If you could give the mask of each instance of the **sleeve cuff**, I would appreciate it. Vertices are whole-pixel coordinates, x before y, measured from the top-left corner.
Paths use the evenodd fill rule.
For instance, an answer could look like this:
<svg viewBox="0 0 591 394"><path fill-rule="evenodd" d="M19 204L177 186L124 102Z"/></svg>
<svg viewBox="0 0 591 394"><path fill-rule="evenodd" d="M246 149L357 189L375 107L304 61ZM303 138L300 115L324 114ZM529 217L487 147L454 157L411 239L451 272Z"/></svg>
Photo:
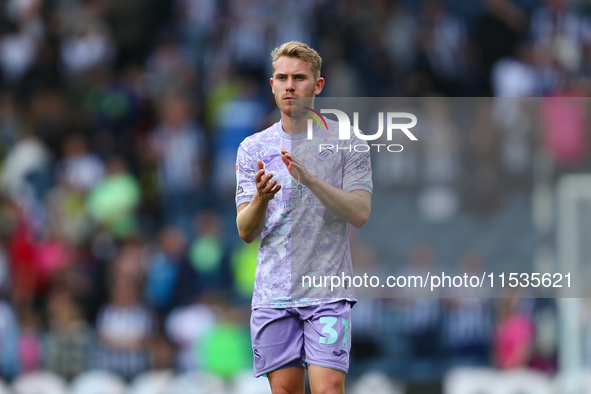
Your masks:
<svg viewBox="0 0 591 394"><path fill-rule="evenodd" d="M350 186L342 190L349 192L356 190L364 190L370 192L368 193L373 193L373 189L364 185L352 185L354 186Z"/></svg>
<svg viewBox="0 0 591 394"><path fill-rule="evenodd" d="M238 199L236 201L236 207L237 207L244 203L250 203L250 202L252 199L253 195L249 196L242 196Z"/></svg>

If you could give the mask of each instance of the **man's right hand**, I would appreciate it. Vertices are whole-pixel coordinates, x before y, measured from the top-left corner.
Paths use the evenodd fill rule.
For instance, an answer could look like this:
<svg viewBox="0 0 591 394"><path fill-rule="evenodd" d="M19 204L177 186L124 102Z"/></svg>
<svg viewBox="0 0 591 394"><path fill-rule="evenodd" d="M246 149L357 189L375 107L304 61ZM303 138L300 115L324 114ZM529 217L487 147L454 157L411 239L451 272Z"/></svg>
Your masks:
<svg viewBox="0 0 591 394"><path fill-rule="evenodd" d="M237 225L240 238L249 243L261 235L265 225L268 203L282 187L278 184L276 180L272 180L273 173L266 174L261 160L257 160L258 167L258 171L255 175L256 191L250 203L244 203L237 207Z"/></svg>
<svg viewBox="0 0 591 394"><path fill-rule="evenodd" d="M270 173L266 174L263 165L263 160L257 160L258 167L258 171L255 175L255 180L258 198L263 202L268 201L274 198L276 193L281 189L281 185L277 183L277 180L271 180L274 174Z"/></svg>

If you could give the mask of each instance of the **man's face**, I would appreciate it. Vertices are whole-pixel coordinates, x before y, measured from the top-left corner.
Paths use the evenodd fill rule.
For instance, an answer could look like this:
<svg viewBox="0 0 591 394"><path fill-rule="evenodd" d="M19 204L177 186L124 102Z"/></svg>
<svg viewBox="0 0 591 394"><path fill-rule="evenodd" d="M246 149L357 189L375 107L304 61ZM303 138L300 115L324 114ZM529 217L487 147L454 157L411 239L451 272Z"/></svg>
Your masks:
<svg viewBox="0 0 591 394"><path fill-rule="evenodd" d="M316 80L312 71L308 64L303 60L292 57L282 56L276 61L274 74L270 81L277 105L281 112L289 116L297 116L301 111L301 107L312 106L312 99L303 99L313 97L321 92L324 84L324 79L320 78Z"/></svg>

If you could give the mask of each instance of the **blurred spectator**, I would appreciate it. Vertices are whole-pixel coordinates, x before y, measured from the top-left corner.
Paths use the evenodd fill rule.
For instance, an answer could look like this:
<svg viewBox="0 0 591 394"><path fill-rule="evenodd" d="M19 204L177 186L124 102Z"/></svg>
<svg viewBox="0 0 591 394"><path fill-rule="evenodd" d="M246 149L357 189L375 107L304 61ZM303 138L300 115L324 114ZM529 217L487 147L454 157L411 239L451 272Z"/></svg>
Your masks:
<svg viewBox="0 0 591 394"><path fill-rule="evenodd" d="M31 0L27 1L17 0L9 0L4 3L6 7L6 12L8 19L12 22L17 24L23 28L27 33L36 38L39 38L44 32L44 22L42 17L43 15L44 5L42 0Z"/></svg>
<svg viewBox="0 0 591 394"><path fill-rule="evenodd" d="M146 295L148 299L159 312L168 312L173 306L174 294L176 290L175 287L181 264L186 261L187 251L187 241L185 236L181 229L169 226L159 232L157 250L154 255L147 273L146 284Z"/></svg>
<svg viewBox="0 0 591 394"><path fill-rule="evenodd" d="M174 349L170 340L163 334L158 334L151 342L149 347L150 369L153 370L160 370L171 371L174 367Z"/></svg>
<svg viewBox="0 0 591 394"><path fill-rule="evenodd" d="M40 283L45 288L46 284L54 274L67 268L73 264L74 256L74 251L56 232L53 228L48 227L45 230L42 238L36 244L33 259L35 263L35 270L37 271Z"/></svg>
<svg viewBox="0 0 591 394"><path fill-rule="evenodd" d="M10 283L9 282L11 278L9 255L6 246L6 242L3 236L0 236L0 297L8 293Z"/></svg>
<svg viewBox="0 0 591 394"><path fill-rule="evenodd" d="M150 310L141 300L137 283L126 278L119 278L115 277L111 287L110 301L101 310L97 318L96 328L99 341L99 348L94 367L114 372L127 379L131 379L139 373L148 369L149 365L148 348L154 329L154 320Z"/></svg>
<svg viewBox="0 0 591 394"><path fill-rule="evenodd" d="M204 292L210 290L217 290L227 287L227 277L226 273L229 257L228 249L224 242L221 219L215 211L211 210L207 210L198 214L195 219L195 231L197 236L191 244L189 250L189 260L192 266L197 273L198 277L198 284L199 292Z"/></svg>
<svg viewBox="0 0 591 394"><path fill-rule="evenodd" d="M262 71L269 62L267 61L268 55L273 48L272 44L268 39L271 27L271 10L265 2L257 0L231 0L228 5L228 23L232 26L225 38L224 47L231 56L232 61L241 67L249 70ZM308 1L303 1L304 6Z"/></svg>
<svg viewBox="0 0 591 394"><path fill-rule="evenodd" d="M53 155L61 155L61 150L66 131L76 123L76 118L81 116L76 111L75 103L69 103L68 98L59 90L48 90L36 90L31 96L27 106L26 119L32 130L39 139L41 139ZM79 118L77 121L83 123Z"/></svg>
<svg viewBox="0 0 591 394"><path fill-rule="evenodd" d="M1 143L0 148L3 156L10 146L12 146L16 141L22 126L17 109L17 104L16 99L11 93L5 93L0 96L0 139Z"/></svg>
<svg viewBox="0 0 591 394"><path fill-rule="evenodd" d="M83 318L83 314L80 307L65 293L55 293L50 296L48 307L48 314L49 328L44 341L44 368L60 375L70 380L88 368L95 338L91 327Z"/></svg>
<svg viewBox="0 0 591 394"><path fill-rule="evenodd" d="M158 166L161 187L164 203L164 219L166 223L178 225L189 234L190 230L190 219L200 206L204 197L202 193L206 176L205 172L206 144L203 129L192 119L189 98L179 93L169 93L162 100L160 106L160 123L153 132L151 142L151 153Z"/></svg>
<svg viewBox="0 0 591 394"><path fill-rule="evenodd" d="M522 9L510 0L485 0L486 9L476 20L476 30L474 36L474 48L482 69L481 75L485 78L482 82L485 94L490 95L492 91L490 86L491 82L488 77L491 73L494 64L501 59L513 56L516 52L517 45L520 39L525 35L528 23L527 16Z"/></svg>
<svg viewBox="0 0 591 394"><path fill-rule="evenodd" d="M202 354L203 360L203 370L214 374L226 379L232 379L239 373L245 369L251 367L253 363L253 358L252 349L250 343L250 336L244 324L244 315L242 310L238 308L232 308L222 304L218 311L218 321L203 337L201 341L195 344L197 350Z"/></svg>
<svg viewBox="0 0 591 394"><path fill-rule="evenodd" d="M67 241L69 245L79 245L88 240L93 229L92 222L85 207L86 193L79 189L74 187L63 179L58 179L58 184L53 187L49 192L46 197L47 214L48 226Z"/></svg>
<svg viewBox="0 0 591 394"><path fill-rule="evenodd" d="M176 369L181 372L203 368L203 360L200 352L195 351L206 333L210 332L217 320L217 316L211 306L205 302L195 302L188 305L179 307L174 309L168 316L165 323L167 336L176 344L178 350L176 354Z"/></svg>
<svg viewBox="0 0 591 394"><path fill-rule="evenodd" d="M20 363L20 373L30 372L39 369L42 365L42 348L40 326L40 317L35 311L29 308L24 308L19 311L20 331L18 342L18 352Z"/></svg>
<svg viewBox="0 0 591 394"><path fill-rule="evenodd" d="M4 300L0 300L0 376L8 379L15 377L19 370L18 348L19 326L16 314L10 303Z"/></svg>
<svg viewBox="0 0 591 394"><path fill-rule="evenodd" d="M113 240L110 238L106 237L100 240L100 245L109 248L113 247L113 250L107 252L110 254L115 253L116 255L112 261L108 259L107 263L110 263L108 275L106 281L110 283L114 278L124 279L132 283L143 283L146 273L147 268L145 248L145 243L141 238L137 237L129 239L119 247L110 244Z"/></svg>
<svg viewBox="0 0 591 394"><path fill-rule="evenodd" d="M236 186L236 174L234 168L238 146L245 138L261 130L261 122L264 118L265 108L256 82L250 77L245 75L240 80L239 87L240 91L237 97L231 98L221 104L215 114L216 128L214 139L215 153L215 159L213 167L213 185L221 198L227 201L233 199Z"/></svg>
<svg viewBox="0 0 591 394"><path fill-rule="evenodd" d="M87 192L93 188L96 183L102 179L105 174L105 165L96 155L88 151L86 138L81 134L73 134L65 140L63 148L63 158L56 164L57 170L57 178L68 185L80 191Z"/></svg>
<svg viewBox="0 0 591 394"><path fill-rule="evenodd" d="M32 96L39 90L59 90L63 83L63 75L60 70L59 63L59 48L57 40L51 37L46 37L45 41L41 42L34 62L28 71L23 77L20 83L19 94L24 100L28 100Z"/></svg>
<svg viewBox="0 0 591 394"><path fill-rule="evenodd" d="M529 362L531 357L534 334L533 322L528 316L518 311L516 305L519 299L513 298L504 298L500 306L498 323L495 330L494 341L494 361L496 366L502 369L512 369L526 366Z"/></svg>
<svg viewBox="0 0 591 394"><path fill-rule="evenodd" d="M415 187L419 184L420 180L421 162L420 163L421 156L420 145L416 144L408 144L408 138L402 133L392 133L392 141L386 140L386 133L383 133L378 142L386 144L401 144L404 148L404 154L379 154L372 156L372 168L374 172L373 177L375 183L384 188L389 189L394 187L407 189ZM407 107L406 99L393 98L385 103L381 111L387 112L393 106L400 106ZM372 124L371 129L378 130L378 122Z"/></svg>
<svg viewBox="0 0 591 394"><path fill-rule="evenodd" d="M195 64L202 65L204 55L207 49L207 45L210 41L215 31L215 23L219 20L218 9L217 11L218 4L216 0L175 0L175 6L176 16L183 43L196 57Z"/></svg>
<svg viewBox="0 0 591 394"><path fill-rule="evenodd" d="M117 56L119 61L123 64L130 62L142 61L155 34L156 29L154 27L161 16L157 14L159 9L164 8L156 4L140 0L128 0L124 2L111 0L96 1L95 7L105 14L104 15L112 30L111 36L113 40L117 45Z"/></svg>
<svg viewBox="0 0 591 394"><path fill-rule="evenodd" d="M500 170L498 152L498 135L495 131L493 120L493 106L491 101L482 101L475 104L476 108L469 108L475 113L474 122L470 127L469 142L470 146L467 150L468 155L465 166L471 169L468 173L469 178L464 181L462 185L466 194L468 206L477 212L484 213L490 213L498 206L502 190L500 179Z"/></svg>
<svg viewBox="0 0 591 394"><path fill-rule="evenodd" d="M418 46L420 51L419 68L425 71L431 78L437 91L452 96L457 96L459 92L467 70L466 52L467 32L463 21L448 11L445 4L442 0L426 0L421 3L421 16L419 20Z"/></svg>
<svg viewBox="0 0 591 394"><path fill-rule="evenodd" d="M29 216L25 213L21 207L11 202L7 202L6 207L6 213L13 216L11 226L11 233L8 245L10 263L12 300L17 307L30 307L36 297L41 291L41 285L40 276L36 266L35 257L35 232Z"/></svg>
<svg viewBox="0 0 591 394"><path fill-rule="evenodd" d="M491 340L493 329L493 312L491 300L483 297L483 293L472 288L451 288L446 294L449 298L444 300L444 342L446 351L450 358L452 365L460 365L485 366L489 364ZM469 250L462 257L456 275L471 277L476 275L479 279L484 272L481 254L475 250ZM486 289L487 285L483 285L485 290L491 290ZM475 298L465 298L471 296Z"/></svg>
<svg viewBox="0 0 591 394"><path fill-rule="evenodd" d="M337 84L327 83L323 89L322 94L326 97L354 97L359 90L359 78L352 64L348 63L345 57L345 49L343 44L339 41L335 39L330 39L326 38L321 44L320 51L323 57L322 76L328 81L340 81Z"/></svg>
<svg viewBox="0 0 591 394"><path fill-rule="evenodd" d="M557 314L556 299L546 299L542 298L535 301L534 322L535 336L533 346L532 358L530 363L530 367L546 373L555 373L558 368L558 322ZM585 334L583 334L583 344L585 341Z"/></svg>
<svg viewBox="0 0 591 394"><path fill-rule="evenodd" d="M451 218L457 213L459 206L459 196L455 187L459 178L460 168L460 145L459 132L453 119L449 114L449 107L443 100L435 98L427 100L424 110L421 144L422 162L424 163L423 184L424 189L419 198L419 208L425 219L433 221L439 221Z"/></svg>
<svg viewBox="0 0 591 394"><path fill-rule="evenodd" d="M357 360L369 360L382 355L386 352L380 345L379 338L385 335L390 335L392 332L384 327L384 321L392 318L385 306L388 305L388 300L371 297L367 297L372 294L363 295L363 291L367 289L356 289L358 300L351 312L351 318L355 323L355 330L352 331L351 349L352 357ZM357 230L350 226L349 231L349 236L351 248L351 259L356 273L363 272L364 274L381 276L388 270L382 265L377 264L377 254L370 244L360 239Z"/></svg>
<svg viewBox="0 0 591 394"><path fill-rule="evenodd" d="M110 37L109 29L103 21L97 19L77 20L79 24L66 34L62 42L61 49L61 59L66 69L69 73L76 74L87 70L95 66L108 64L113 60L116 50L115 46Z"/></svg>
<svg viewBox="0 0 591 394"><path fill-rule="evenodd" d="M51 155L44 143L30 132L28 132L12 147L4 161L0 176L2 188L8 195L18 198L26 196L35 198L36 192L42 190L35 190L32 183L28 180L30 176L37 175L47 179L50 175Z"/></svg>
<svg viewBox="0 0 591 394"><path fill-rule="evenodd" d="M591 45L591 22L586 16L578 14L569 9L569 3L565 0L546 0L544 5L536 11L532 17L531 24L531 35L535 44L540 50L549 52L554 62L565 71L571 73L575 73L581 71L583 49Z"/></svg>
<svg viewBox="0 0 591 394"><path fill-rule="evenodd" d="M501 163L505 174L510 181L512 180L514 184L525 186L529 185L535 146L536 131L534 122L531 121L532 115L532 109L528 102L529 98L513 97L511 98L503 97L496 100L493 109L494 122L500 135L500 149Z"/></svg>
<svg viewBox="0 0 591 394"><path fill-rule="evenodd" d="M543 99L539 108L541 128L545 147L557 164L561 166L570 167L576 167L584 165L588 156L589 126L588 112L586 108L587 105L581 99L574 97L551 97Z"/></svg>
<svg viewBox="0 0 591 394"><path fill-rule="evenodd" d="M418 50L417 43L418 26L416 18L402 1L394 1L391 7L387 27L385 41L385 47L391 61L395 64L395 68L400 76L406 76L412 72L413 67L416 63Z"/></svg>
<svg viewBox="0 0 591 394"><path fill-rule="evenodd" d="M33 64L38 48L38 43L35 37L28 33L14 24L11 34L0 36L0 65L4 78L4 83L9 86L16 87L22 78Z"/></svg>
<svg viewBox="0 0 591 394"><path fill-rule="evenodd" d="M107 164L107 175L93 187L88 196L87 203L87 207L88 211L91 215L99 224L103 225L117 237L123 238L136 230L136 223L135 212L140 202L141 192L137 179L133 175L128 172L127 166L123 159L119 157L112 157Z"/></svg>
<svg viewBox="0 0 591 394"><path fill-rule="evenodd" d="M249 244L240 244L235 247L232 253L231 260L231 264L234 280L234 291L236 295L244 301L251 299L254 286L254 282L257 263L257 254L260 240L256 240Z"/></svg>
<svg viewBox="0 0 591 394"><path fill-rule="evenodd" d="M89 88L85 98L86 107L91 111L93 118L93 126L95 130L106 130L116 134L121 141L121 135L136 124L138 116L138 98L127 80L116 74L114 75L108 67L96 67L93 71L92 80L92 86ZM125 146L118 149L125 150Z"/></svg>
<svg viewBox="0 0 591 394"><path fill-rule="evenodd" d="M591 366L591 304L587 298L583 302L582 307L583 329L583 349L582 354L583 360L583 364L587 367Z"/></svg>
<svg viewBox="0 0 591 394"><path fill-rule="evenodd" d="M293 40L304 42L311 42L313 31L309 26L313 24L314 9L319 3L314 0L304 0L297 3L287 3L279 1L271 2L273 8L269 10L271 15L277 16L270 20L275 24L270 26L271 43L272 47L279 46L285 42Z"/></svg>
<svg viewBox="0 0 591 394"><path fill-rule="evenodd" d="M515 47L514 51L506 57L500 58L492 67L490 76L493 94L497 97L523 97L536 96L540 95L544 92L540 72L537 67L534 49L531 43L527 42L523 42Z"/></svg>
<svg viewBox="0 0 591 394"><path fill-rule="evenodd" d="M442 314L440 302L439 298L408 298L403 300L404 318L403 327L411 348L411 357L419 359L427 359L432 360L440 355L441 345L440 340L441 320ZM435 251L429 243L424 242L416 245L412 249L408 268L405 272L406 276L419 276L426 277L426 273L435 269ZM412 292L416 290L409 284L408 289L409 293L408 296L412 297Z"/></svg>
<svg viewBox="0 0 591 394"><path fill-rule="evenodd" d="M146 62L146 69L154 93L159 94L165 93L172 87L178 89L184 89L188 90L195 87L198 76L193 65L181 46L176 43L171 37L165 36L160 40L162 41L154 50ZM163 113L163 123L170 123L169 127L177 127L182 126L181 121L174 121L168 120L170 115ZM163 111L171 111L164 107ZM193 47L190 53L196 50ZM168 105L163 103L162 105Z"/></svg>

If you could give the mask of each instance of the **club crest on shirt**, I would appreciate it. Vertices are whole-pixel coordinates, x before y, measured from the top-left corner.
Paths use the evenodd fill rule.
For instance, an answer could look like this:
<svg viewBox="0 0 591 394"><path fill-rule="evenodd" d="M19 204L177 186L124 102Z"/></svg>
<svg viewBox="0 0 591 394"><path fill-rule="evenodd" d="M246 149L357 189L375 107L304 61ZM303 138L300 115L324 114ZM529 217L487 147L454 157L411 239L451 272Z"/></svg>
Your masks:
<svg viewBox="0 0 591 394"><path fill-rule="evenodd" d="M317 154L315 156L316 159L322 161L326 161L330 160L333 156L334 152L334 149L332 148L327 148L323 149Z"/></svg>

